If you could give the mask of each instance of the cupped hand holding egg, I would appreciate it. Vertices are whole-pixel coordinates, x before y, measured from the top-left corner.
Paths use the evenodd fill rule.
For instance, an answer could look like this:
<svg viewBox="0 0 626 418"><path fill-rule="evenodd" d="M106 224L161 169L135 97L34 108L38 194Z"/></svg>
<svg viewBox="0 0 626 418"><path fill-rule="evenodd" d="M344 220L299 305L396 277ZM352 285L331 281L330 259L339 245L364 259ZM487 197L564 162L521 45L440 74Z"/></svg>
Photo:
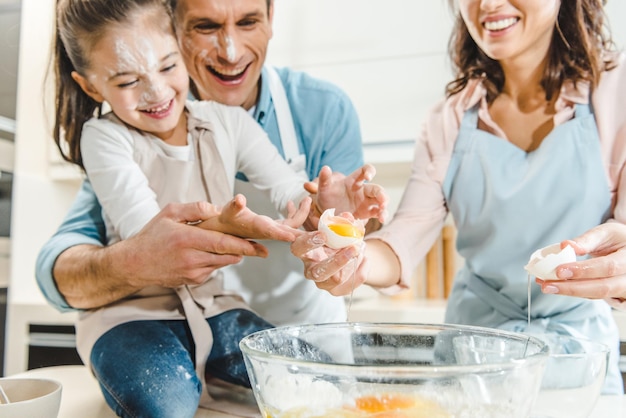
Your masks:
<svg viewBox="0 0 626 418"><path fill-rule="evenodd" d="M324 234L326 238L326 245L333 249L340 249L362 242L365 234L365 222L362 220L352 219L342 216L335 215L335 209L331 208L324 211L320 218L318 225L318 230Z"/></svg>

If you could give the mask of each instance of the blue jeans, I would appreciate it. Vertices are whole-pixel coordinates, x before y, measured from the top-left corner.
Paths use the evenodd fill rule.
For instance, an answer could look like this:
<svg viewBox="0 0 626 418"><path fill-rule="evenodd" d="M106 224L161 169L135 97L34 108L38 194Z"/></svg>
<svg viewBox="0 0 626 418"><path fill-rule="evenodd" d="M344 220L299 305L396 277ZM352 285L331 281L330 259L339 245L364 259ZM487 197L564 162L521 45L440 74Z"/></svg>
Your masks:
<svg viewBox="0 0 626 418"><path fill-rule="evenodd" d="M92 350L90 358L93 370L108 405L121 417L180 418L193 417L198 407L202 385L196 374L194 366L194 342L186 320L147 320L124 323L110 330L98 339ZM214 343L205 368L207 374L235 384L250 387L248 376L238 342L250 333L274 327L250 311L235 309L207 319L214 335Z"/></svg>

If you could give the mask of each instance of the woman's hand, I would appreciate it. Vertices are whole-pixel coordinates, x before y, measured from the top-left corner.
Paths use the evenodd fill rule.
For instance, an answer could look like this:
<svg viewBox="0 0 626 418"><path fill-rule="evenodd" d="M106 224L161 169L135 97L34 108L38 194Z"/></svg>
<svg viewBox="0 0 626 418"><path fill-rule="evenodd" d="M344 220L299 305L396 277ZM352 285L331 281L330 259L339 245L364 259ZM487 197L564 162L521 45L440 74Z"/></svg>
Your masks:
<svg viewBox="0 0 626 418"><path fill-rule="evenodd" d="M337 213L348 212L353 214L355 218L362 219L376 218L384 224L387 214L388 196L382 186L368 182L372 180L376 172L372 165L366 164L348 176L332 171L327 165L322 168L317 179L305 184L305 189L316 196L316 203L321 210L335 208Z"/></svg>
<svg viewBox="0 0 626 418"><path fill-rule="evenodd" d="M603 299L612 298L626 301L626 225L615 222L610 222L595 227L576 238L561 242L561 248L571 244L577 255L590 255L591 258L577 262L560 265L556 271L557 277L562 280L552 281L536 280L541 286L543 292L548 293L597 299Z"/></svg>
<svg viewBox="0 0 626 418"><path fill-rule="evenodd" d="M294 241L298 233L298 229L307 218L310 211L311 201L309 197L303 199L298 208L290 203L287 218L282 220L274 220L267 216L257 214L247 207L245 196L239 194L223 207L218 215L203 221L197 225L202 228L220 232L251 240L260 239L270 239L290 242Z"/></svg>
<svg viewBox="0 0 626 418"><path fill-rule="evenodd" d="M350 295L351 291L365 282L366 274L368 267L367 263L363 256L364 243L335 250L325 246L325 235L318 231L300 233L291 246L291 253L304 262L304 276L308 279L314 281L317 287L336 296Z"/></svg>

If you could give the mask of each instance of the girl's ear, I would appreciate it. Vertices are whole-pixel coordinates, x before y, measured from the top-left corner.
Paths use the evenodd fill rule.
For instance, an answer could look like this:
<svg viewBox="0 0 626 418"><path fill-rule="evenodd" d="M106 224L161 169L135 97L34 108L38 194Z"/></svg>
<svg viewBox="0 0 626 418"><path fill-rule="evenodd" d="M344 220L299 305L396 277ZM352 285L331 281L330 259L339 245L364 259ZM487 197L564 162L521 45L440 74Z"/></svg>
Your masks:
<svg viewBox="0 0 626 418"><path fill-rule="evenodd" d="M75 71L72 71L71 76L74 81L78 84L85 93L98 103L102 103L104 100L103 96L101 95L87 79Z"/></svg>

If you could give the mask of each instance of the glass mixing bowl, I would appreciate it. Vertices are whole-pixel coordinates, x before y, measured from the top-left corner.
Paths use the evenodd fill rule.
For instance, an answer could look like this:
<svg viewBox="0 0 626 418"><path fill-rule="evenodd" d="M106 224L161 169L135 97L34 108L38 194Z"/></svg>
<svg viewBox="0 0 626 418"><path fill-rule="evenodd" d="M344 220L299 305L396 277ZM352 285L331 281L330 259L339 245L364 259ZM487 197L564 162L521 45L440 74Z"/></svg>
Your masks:
<svg viewBox="0 0 626 418"><path fill-rule="evenodd" d="M360 417L398 418L481 417L528 417L539 390L548 354L548 346L542 341L532 336L476 327L447 325L372 323L337 323L282 327L261 331L245 337L240 343L255 397L265 418Z"/></svg>
<svg viewBox="0 0 626 418"><path fill-rule="evenodd" d="M606 345L586 339L560 335L536 335L535 336L548 344L549 350L549 355L537 400L531 414L532 418L584 418L590 415L601 394L607 371L610 349Z"/></svg>

